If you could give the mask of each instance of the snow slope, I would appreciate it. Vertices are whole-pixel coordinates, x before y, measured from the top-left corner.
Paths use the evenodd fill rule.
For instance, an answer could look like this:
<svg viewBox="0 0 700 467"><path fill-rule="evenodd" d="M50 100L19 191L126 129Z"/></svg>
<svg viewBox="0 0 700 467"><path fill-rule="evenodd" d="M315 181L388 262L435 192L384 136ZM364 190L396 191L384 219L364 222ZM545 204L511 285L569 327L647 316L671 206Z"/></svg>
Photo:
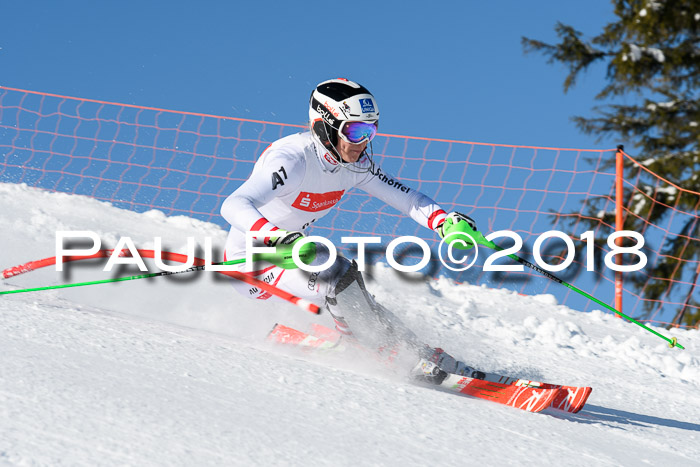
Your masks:
<svg viewBox="0 0 700 467"><path fill-rule="evenodd" d="M698 331L658 331L676 336L687 350L669 349L660 338L602 312L581 313L556 304L551 296L525 297L509 292L453 283L447 280L399 279L393 270L375 266L367 284L379 300L397 312L422 338L485 370L595 388L584 411L575 415L549 411L533 414L479 400L456 396L410 384L378 363L348 357L305 354L268 345L263 338L276 321L304 329L314 321L330 325L328 315L315 316L288 305L254 302L238 297L227 282L202 273L59 290L0 296L0 465L468 465L479 462L491 465L538 463L545 465L697 465L700 458L700 367ZM122 236L130 236L139 248L152 247L154 236L163 236L168 249L183 252L187 235L196 237L199 246L207 235L222 245L225 233L213 225L182 217L167 218L157 211L138 214L82 197L38 191L25 186L0 184L0 269L53 255L56 230L95 230L109 248ZM2 281L1 290L111 277L95 262L70 268L63 276L50 267Z"/></svg>

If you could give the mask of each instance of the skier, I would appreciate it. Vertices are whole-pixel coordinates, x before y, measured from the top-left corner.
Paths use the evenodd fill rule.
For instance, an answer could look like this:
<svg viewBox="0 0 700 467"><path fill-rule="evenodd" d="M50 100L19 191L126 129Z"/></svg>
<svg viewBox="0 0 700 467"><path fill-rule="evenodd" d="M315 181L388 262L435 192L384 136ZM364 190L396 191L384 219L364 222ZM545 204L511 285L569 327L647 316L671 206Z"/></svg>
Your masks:
<svg viewBox="0 0 700 467"><path fill-rule="evenodd" d="M246 231L275 232L254 237L254 244L290 250L294 243L303 238L310 225L326 215L349 189L356 187L380 199L442 237L454 232L472 232L476 230L475 222L466 215L454 212L449 215L431 198L399 182L380 168L372 159L371 143L378 129L379 110L375 97L362 85L346 79L335 79L321 82L311 93L309 108L310 130L279 139L267 148L256 163L249 178L223 202L221 214L231 225L225 248L225 260L244 258L246 254ZM323 272L308 272L299 268L256 261L252 270L240 265L240 271L324 307L332 316L339 332L372 349L394 349L404 344L419 355L415 373L439 384L444 372L465 374L468 369L445 352L425 345L392 313L374 300L368 292L356 263L340 256ZM246 297L264 300L273 298L270 294L236 280L233 285ZM329 250L319 242L312 265L325 264L329 257Z"/></svg>

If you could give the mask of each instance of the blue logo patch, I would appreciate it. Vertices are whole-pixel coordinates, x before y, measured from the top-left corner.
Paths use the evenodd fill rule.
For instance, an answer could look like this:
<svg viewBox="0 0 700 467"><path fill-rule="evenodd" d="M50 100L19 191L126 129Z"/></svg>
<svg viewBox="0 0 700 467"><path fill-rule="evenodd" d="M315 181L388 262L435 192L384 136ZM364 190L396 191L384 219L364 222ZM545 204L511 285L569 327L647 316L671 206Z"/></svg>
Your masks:
<svg viewBox="0 0 700 467"><path fill-rule="evenodd" d="M375 108L371 98L366 98L364 99L359 99L361 105L361 109L362 113L371 113L375 112Z"/></svg>

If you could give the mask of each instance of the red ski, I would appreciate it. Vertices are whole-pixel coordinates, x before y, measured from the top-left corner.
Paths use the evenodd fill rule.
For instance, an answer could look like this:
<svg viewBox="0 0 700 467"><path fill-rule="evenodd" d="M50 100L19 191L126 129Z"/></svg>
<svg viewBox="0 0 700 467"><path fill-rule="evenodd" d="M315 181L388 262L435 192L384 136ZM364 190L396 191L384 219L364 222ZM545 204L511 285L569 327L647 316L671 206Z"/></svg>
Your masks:
<svg viewBox="0 0 700 467"><path fill-rule="evenodd" d="M592 391L592 387L584 387L562 386L561 385L559 393L552 404L552 408L572 413L577 413L583 408L588 398Z"/></svg>
<svg viewBox="0 0 700 467"><path fill-rule="evenodd" d="M276 343L296 345L303 349L340 349L340 341L333 342L331 340L305 333L290 327L279 324L275 324L272 329L268 334L267 339ZM332 330L325 328L333 332Z"/></svg>
<svg viewBox="0 0 700 467"><path fill-rule="evenodd" d="M561 389L557 388L536 388L525 386L511 385L486 381L459 375L449 374L440 385L441 388L454 392L495 402L531 412L539 412L551 406Z"/></svg>
<svg viewBox="0 0 700 467"><path fill-rule="evenodd" d="M552 408L572 413L577 413L583 408L588 398L592 391L592 387L580 387L559 385L535 381L527 380L490 373L480 372L479 378L484 380L501 384L525 386L534 388L551 389L560 389L552 404Z"/></svg>
<svg viewBox="0 0 700 467"><path fill-rule="evenodd" d="M548 407L576 414L583 408L593 388L559 385L517 378L475 370L471 377L449 374L440 386L450 391L489 400L533 412L538 412ZM338 332L319 324L312 324L312 335L277 323L268 335L268 340L278 343L295 345L307 349L327 349L340 350L344 348Z"/></svg>

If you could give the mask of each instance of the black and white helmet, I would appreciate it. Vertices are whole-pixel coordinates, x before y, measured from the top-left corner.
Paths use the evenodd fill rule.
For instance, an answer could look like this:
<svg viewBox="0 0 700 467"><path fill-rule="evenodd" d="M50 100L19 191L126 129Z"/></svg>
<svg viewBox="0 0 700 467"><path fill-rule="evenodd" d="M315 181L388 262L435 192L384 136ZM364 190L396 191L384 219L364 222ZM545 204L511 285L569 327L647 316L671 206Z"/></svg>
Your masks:
<svg viewBox="0 0 700 467"><path fill-rule="evenodd" d="M321 82L312 93L310 99L309 115L311 132L326 149L342 164L342 159L336 149L339 136L351 143L358 144L373 138L376 133L379 117L379 108L373 95L363 86L355 82L342 78Z"/></svg>

